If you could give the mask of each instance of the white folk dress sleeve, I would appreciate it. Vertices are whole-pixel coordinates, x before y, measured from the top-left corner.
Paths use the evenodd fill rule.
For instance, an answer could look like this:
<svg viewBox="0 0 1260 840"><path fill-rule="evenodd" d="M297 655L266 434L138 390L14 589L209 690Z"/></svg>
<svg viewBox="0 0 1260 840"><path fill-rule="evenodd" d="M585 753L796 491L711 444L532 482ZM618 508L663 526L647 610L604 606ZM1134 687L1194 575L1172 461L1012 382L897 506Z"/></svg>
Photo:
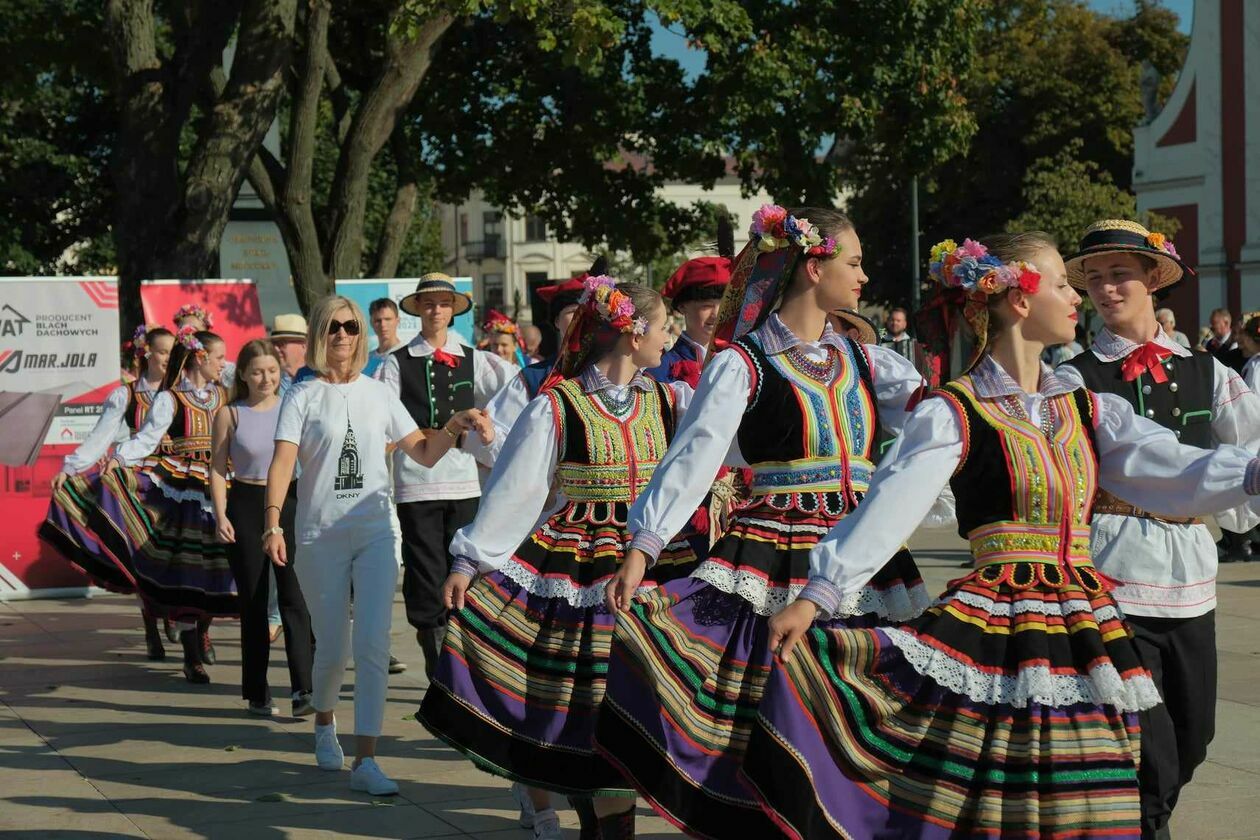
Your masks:
<svg viewBox="0 0 1260 840"><path fill-rule="evenodd" d="M1214 359L1214 388L1212 434L1217 443L1233 445L1254 453L1260 451L1260 397L1255 388L1243 380L1231 369ZM1215 517L1221 528L1243 534L1260 523L1260 518L1255 515L1250 504L1216 513ZM1258 373L1253 377L1260 381L1260 364L1251 368Z"/></svg>
<svg viewBox="0 0 1260 840"><path fill-rule="evenodd" d="M869 356L880 423L894 435L900 434L908 416L905 405L917 394L921 395L927 384L911 361L889 348L873 345L863 345Z"/></svg>
<svg viewBox="0 0 1260 840"><path fill-rule="evenodd" d="M104 401L102 411L95 425L75 451L66 456L63 463L62 472L68 475L77 475L92 467L107 453L111 445L127 437L126 409L128 400L128 388L124 385L112 390Z"/></svg>
<svg viewBox="0 0 1260 840"><path fill-rule="evenodd" d="M558 454L554 412L551 400L544 396L532 401L513 426L485 486L480 506L473 522L456 533L449 550L455 561L452 571L487 573L500 568L533 531L546 507L555 473ZM563 501L557 493L557 505Z"/></svg>
<svg viewBox="0 0 1260 840"><path fill-rule="evenodd" d="M495 437L490 444L482 444L478 436L470 435L465 440L464 449L471 454L484 466L493 467L502 450L505 441L511 429L529 403L528 391L523 375L517 374L512 377L505 386L496 393L484 407L494 427Z"/></svg>
<svg viewBox="0 0 1260 840"><path fill-rule="evenodd" d="M168 430L176 412L176 399L170 390L158 393L141 428L133 437L119 445L115 451L115 455L125 466L132 467L155 451Z"/></svg>
<svg viewBox="0 0 1260 840"><path fill-rule="evenodd" d="M628 530L632 537L632 547L643 551L654 560L667 542L681 530L704 499L721 467L726 463L748 403L752 381L746 363L737 351L720 352L705 368L693 399L689 401L672 442L648 486L631 507L628 518Z"/></svg>

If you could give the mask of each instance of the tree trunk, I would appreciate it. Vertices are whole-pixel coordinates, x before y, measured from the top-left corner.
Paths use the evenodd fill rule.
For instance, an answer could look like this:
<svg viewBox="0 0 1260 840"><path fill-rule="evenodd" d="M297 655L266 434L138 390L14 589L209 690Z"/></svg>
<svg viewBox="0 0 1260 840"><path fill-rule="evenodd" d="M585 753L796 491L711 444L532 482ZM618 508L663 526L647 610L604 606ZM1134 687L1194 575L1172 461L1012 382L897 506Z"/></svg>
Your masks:
<svg viewBox="0 0 1260 840"><path fill-rule="evenodd" d="M354 116L339 158L329 197L329 221L324 268L335 277L358 277L362 272L363 232L369 177L374 159L393 132L399 115L409 105L430 65L433 47L453 22L453 15L439 12L420 27L414 40L393 33L389 34L383 67L372 86L364 95Z"/></svg>
<svg viewBox="0 0 1260 840"><path fill-rule="evenodd" d="M419 191L417 174L404 131L400 125L395 130L391 140L391 149L397 169L397 184L394 202L382 230L378 244L375 266L371 276L378 278L390 278L396 276L400 257L412 225L418 201Z"/></svg>
<svg viewBox="0 0 1260 840"><path fill-rule="evenodd" d="M143 320L139 291L141 280L164 273L156 260L160 242L169 240L179 205L178 128L170 119L168 79L158 53L152 0L108 0L105 10L106 33L110 44L119 112L119 131L111 166L117 194L113 226L119 269L120 315L125 333Z"/></svg>
<svg viewBox="0 0 1260 840"><path fill-rule="evenodd" d="M205 277L214 272L219 243L241 182L275 115L283 87L283 72L288 65L293 41L297 0L250 0L242 11L235 58L225 91L204 122L201 135L185 170L185 190L183 211L170 260L183 277Z"/></svg>

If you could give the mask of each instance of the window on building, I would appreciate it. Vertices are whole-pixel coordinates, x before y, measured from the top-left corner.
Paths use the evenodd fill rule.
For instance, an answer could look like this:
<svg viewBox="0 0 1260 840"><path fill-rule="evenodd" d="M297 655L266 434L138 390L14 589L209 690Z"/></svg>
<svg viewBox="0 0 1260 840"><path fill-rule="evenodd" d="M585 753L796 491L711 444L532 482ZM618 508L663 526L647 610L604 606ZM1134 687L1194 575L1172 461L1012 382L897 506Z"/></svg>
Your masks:
<svg viewBox="0 0 1260 840"><path fill-rule="evenodd" d="M539 242L547 240L547 230L545 221L541 217L534 215L527 215L525 221L525 238L527 242Z"/></svg>
<svg viewBox="0 0 1260 840"><path fill-rule="evenodd" d="M493 308L502 311L505 307L505 296L504 275L500 273L486 273L482 277L483 306L487 309Z"/></svg>
<svg viewBox="0 0 1260 840"><path fill-rule="evenodd" d="M487 258L502 258L504 254L502 233L503 223L503 214L498 211L485 211L483 215L483 256Z"/></svg>

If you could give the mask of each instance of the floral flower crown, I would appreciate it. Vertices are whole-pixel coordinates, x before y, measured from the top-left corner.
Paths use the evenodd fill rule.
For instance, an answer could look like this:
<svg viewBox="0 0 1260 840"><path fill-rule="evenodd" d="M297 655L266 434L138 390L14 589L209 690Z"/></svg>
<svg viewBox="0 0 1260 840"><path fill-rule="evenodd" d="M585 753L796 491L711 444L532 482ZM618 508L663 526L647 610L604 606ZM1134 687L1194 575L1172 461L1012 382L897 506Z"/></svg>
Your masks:
<svg viewBox="0 0 1260 840"><path fill-rule="evenodd" d="M635 316L635 307L630 297L616 288L617 280L606 275L587 277L583 282L584 289L578 302L614 329L622 333L641 335L646 333L648 326L647 318Z"/></svg>
<svg viewBox="0 0 1260 840"><path fill-rule="evenodd" d="M176 342L194 355L199 363L203 361L206 353L206 349L203 343L198 339L196 333L199 331L190 325L179 329L176 338Z"/></svg>
<svg viewBox="0 0 1260 840"><path fill-rule="evenodd" d="M207 310L196 304L185 304L178 309L174 315L173 320L176 324L182 319L186 317L194 316L200 319L204 324L206 329L213 329L214 324L212 315Z"/></svg>
<svg viewBox="0 0 1260 840"><path fill-rule="evenodd" d="M137 326L132 336L123 346L124 350L128 351L137 359L146 357L148 353L147 334L151 331L160 327L162 325L154 324L145 324L143 323Z"/></svg>
<svg viewBox="0 0 1260 840"><path fill-rule="evenodd" d="M772 252L783 248L794 247L801 249L807 256L830 256L839 252L840 248L834 237L823 237L815 226L806 219L793 217L781 205L765 204L753 214L749 236L755 241L757 249L762 252Z"/></svg>
<svg viewBox="0 0 1260 840"><path fill-rule="evenodd" d="M930 254L929 276L945 287L961 289L968 292L977 291L990 296L1016 287L1029 294L1035 293L1039 287L1041 276L1033 264L1021 260L1008 264L990 253L984 245L968 238L959 246L950 238L932 247Z"/></svg>

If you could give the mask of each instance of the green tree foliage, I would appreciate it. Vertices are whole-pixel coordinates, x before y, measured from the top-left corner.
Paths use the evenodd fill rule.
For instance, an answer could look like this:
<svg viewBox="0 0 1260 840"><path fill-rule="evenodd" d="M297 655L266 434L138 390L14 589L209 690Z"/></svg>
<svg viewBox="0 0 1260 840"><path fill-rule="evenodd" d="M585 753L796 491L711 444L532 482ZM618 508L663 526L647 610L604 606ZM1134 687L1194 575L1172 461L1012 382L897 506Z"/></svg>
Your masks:
<svg viewBox="0 0 1260 840"><path fill-rule="evenodd" d="M1067 244L1079 235L1082 220L1134 212L1131 192L1132 130L1143 118L1139 81L1143 61L1150 61L1163 76L1162 91L1170 90L1188 42L1177 30L1175 14L1143 2L1136 17L1121 20L1095 12L1076 0L1013 0L990 5L978 42L976 67L962 88L979 126L965 154L945 162L920 181L921 257L933 242L949 237L976 236L1027 224L1057 232ZM877 298L903 302L909 295L909 193L906 179L883 169L859 189L850 206L862 235Z"/></svg>

